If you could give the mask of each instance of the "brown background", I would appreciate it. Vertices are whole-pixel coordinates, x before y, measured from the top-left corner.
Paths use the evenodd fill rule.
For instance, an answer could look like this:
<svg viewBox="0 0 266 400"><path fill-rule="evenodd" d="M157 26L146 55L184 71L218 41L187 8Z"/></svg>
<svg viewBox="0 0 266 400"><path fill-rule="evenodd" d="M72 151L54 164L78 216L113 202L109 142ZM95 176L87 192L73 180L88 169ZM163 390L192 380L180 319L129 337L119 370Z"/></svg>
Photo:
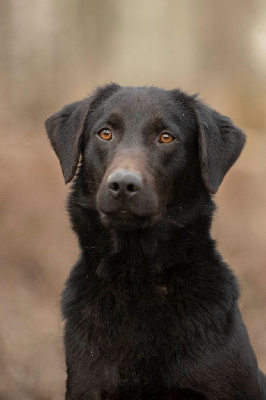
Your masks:
<svg viewBox="0 0 266 400"><path fill-rule="evenodd" d="M262 0L227 0L223 1L201 0L4 0L0 2L0 90L1 94L0 195L0 400L63 400L65 373L61 336L62 330L59 308L59 300L64 281L78 254L77 244L70 230L64 206L66 193L58 162L45 136L43 120L63 105L86 96L98 85L112 81L127 85L153 85L169 88L180 87L191 93L200 92L202 98L221 112L228 115L247 132L248 140L244 152L222 185L216 198L219 208L215 221L213 233L225 258L237 274L242 287L241 310L262 369L266 370L266 257L265 235L266 229L266 159L265 154L266 146L266 3Z"/></svg>

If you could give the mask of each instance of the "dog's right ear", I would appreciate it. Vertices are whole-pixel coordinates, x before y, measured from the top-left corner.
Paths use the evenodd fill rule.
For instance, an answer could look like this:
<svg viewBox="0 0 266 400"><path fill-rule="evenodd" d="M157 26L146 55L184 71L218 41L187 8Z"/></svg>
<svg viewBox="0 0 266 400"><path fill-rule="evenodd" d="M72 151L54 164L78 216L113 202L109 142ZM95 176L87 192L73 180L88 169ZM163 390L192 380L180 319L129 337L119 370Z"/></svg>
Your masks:
<svg viewBox="0 0 266 400"><path fill-rule="evenodd" d="M57 155L60 162L64 178L66 183L71 181L75 174L79 159L81 142L86 116L88 115L90 102L89 98L82 101L72 103L66 106L61 110L54 114L45 121L45 125L48 136L54 150Z"/></svg>
<svg viewBox="0 0 266 400"><path fill-rule="evenodd" d="M70 182L73 178L75 174L79 160L82 140L87 118L91 112L105 100L120 88L120 86L116 84L111 84L98 88L93 95L83 100L72 103L66 106L61 110L54 114L45 121L45 125L48 136L53 148L59 159L64 177L66 183Z"/></svg>

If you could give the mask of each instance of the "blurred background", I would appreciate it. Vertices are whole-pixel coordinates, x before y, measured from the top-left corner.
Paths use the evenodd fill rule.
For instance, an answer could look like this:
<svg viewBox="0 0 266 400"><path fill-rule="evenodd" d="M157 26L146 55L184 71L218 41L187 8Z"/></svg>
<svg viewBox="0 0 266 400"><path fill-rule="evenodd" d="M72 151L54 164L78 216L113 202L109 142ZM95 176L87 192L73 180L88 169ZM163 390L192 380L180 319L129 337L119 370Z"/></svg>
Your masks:
<svg viewBox="0 0 266 400"><path fill-rule="evenodd" d="M98 85L113 81L125 85L153 85L168 88L180 87L190 93L199 92L201 97L214 108L229 116L246 131L248 138L244 152L223 183L216 198L219 208L213 228L213 234L225 259L232 267L239 279L242 289L241 310L261 367L266 372L266 248L265 244L266 228L266 133L266 0L199 0L1 0L0 5L0 92L1 122L0 167L0 400L58 400L64 398L65 370L59 301L64 282L78 254L77 244L69 226L64 206L68 187L64 186L59 163L46 138L43 122L50 114L68 103L86 96Z"/></svg>

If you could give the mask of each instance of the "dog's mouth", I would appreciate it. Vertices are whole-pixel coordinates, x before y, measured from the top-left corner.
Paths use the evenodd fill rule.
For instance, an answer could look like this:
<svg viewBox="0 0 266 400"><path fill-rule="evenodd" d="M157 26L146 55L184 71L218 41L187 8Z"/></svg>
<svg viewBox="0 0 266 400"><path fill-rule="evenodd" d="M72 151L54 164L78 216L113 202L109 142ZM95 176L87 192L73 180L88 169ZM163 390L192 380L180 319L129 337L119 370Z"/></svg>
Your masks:
<svg viewBox="0 0 266 400"><path fill-rule="evenodd" d="M100 216L103 224L108 227L111 227L118 230L128 231L135 230L144 229L150 227L158 222L160 218L159 214L155 215L145 216L138 216L129 211L125 210L120 210L120 211L109 213L100 212Z"/></svg>

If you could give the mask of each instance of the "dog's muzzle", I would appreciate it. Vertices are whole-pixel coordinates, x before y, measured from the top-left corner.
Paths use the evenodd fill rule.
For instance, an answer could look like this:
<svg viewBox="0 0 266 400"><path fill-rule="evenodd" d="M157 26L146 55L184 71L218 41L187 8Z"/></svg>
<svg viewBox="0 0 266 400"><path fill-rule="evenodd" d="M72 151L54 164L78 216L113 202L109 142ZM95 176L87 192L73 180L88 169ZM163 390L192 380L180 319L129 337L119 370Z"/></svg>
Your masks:
<svg viewBox="0 0 266 400"><path fill-rule="evenodd" d="M97 204L102 220L106 224L110 224L116 227L123 226L123 228L131 226L139 226L147 223L147 221L157 214L157 208L158 206L157 197L152 187L145 183L140 173L129 169L116 169L104 178L100 186L97 196Z"/></svg>

